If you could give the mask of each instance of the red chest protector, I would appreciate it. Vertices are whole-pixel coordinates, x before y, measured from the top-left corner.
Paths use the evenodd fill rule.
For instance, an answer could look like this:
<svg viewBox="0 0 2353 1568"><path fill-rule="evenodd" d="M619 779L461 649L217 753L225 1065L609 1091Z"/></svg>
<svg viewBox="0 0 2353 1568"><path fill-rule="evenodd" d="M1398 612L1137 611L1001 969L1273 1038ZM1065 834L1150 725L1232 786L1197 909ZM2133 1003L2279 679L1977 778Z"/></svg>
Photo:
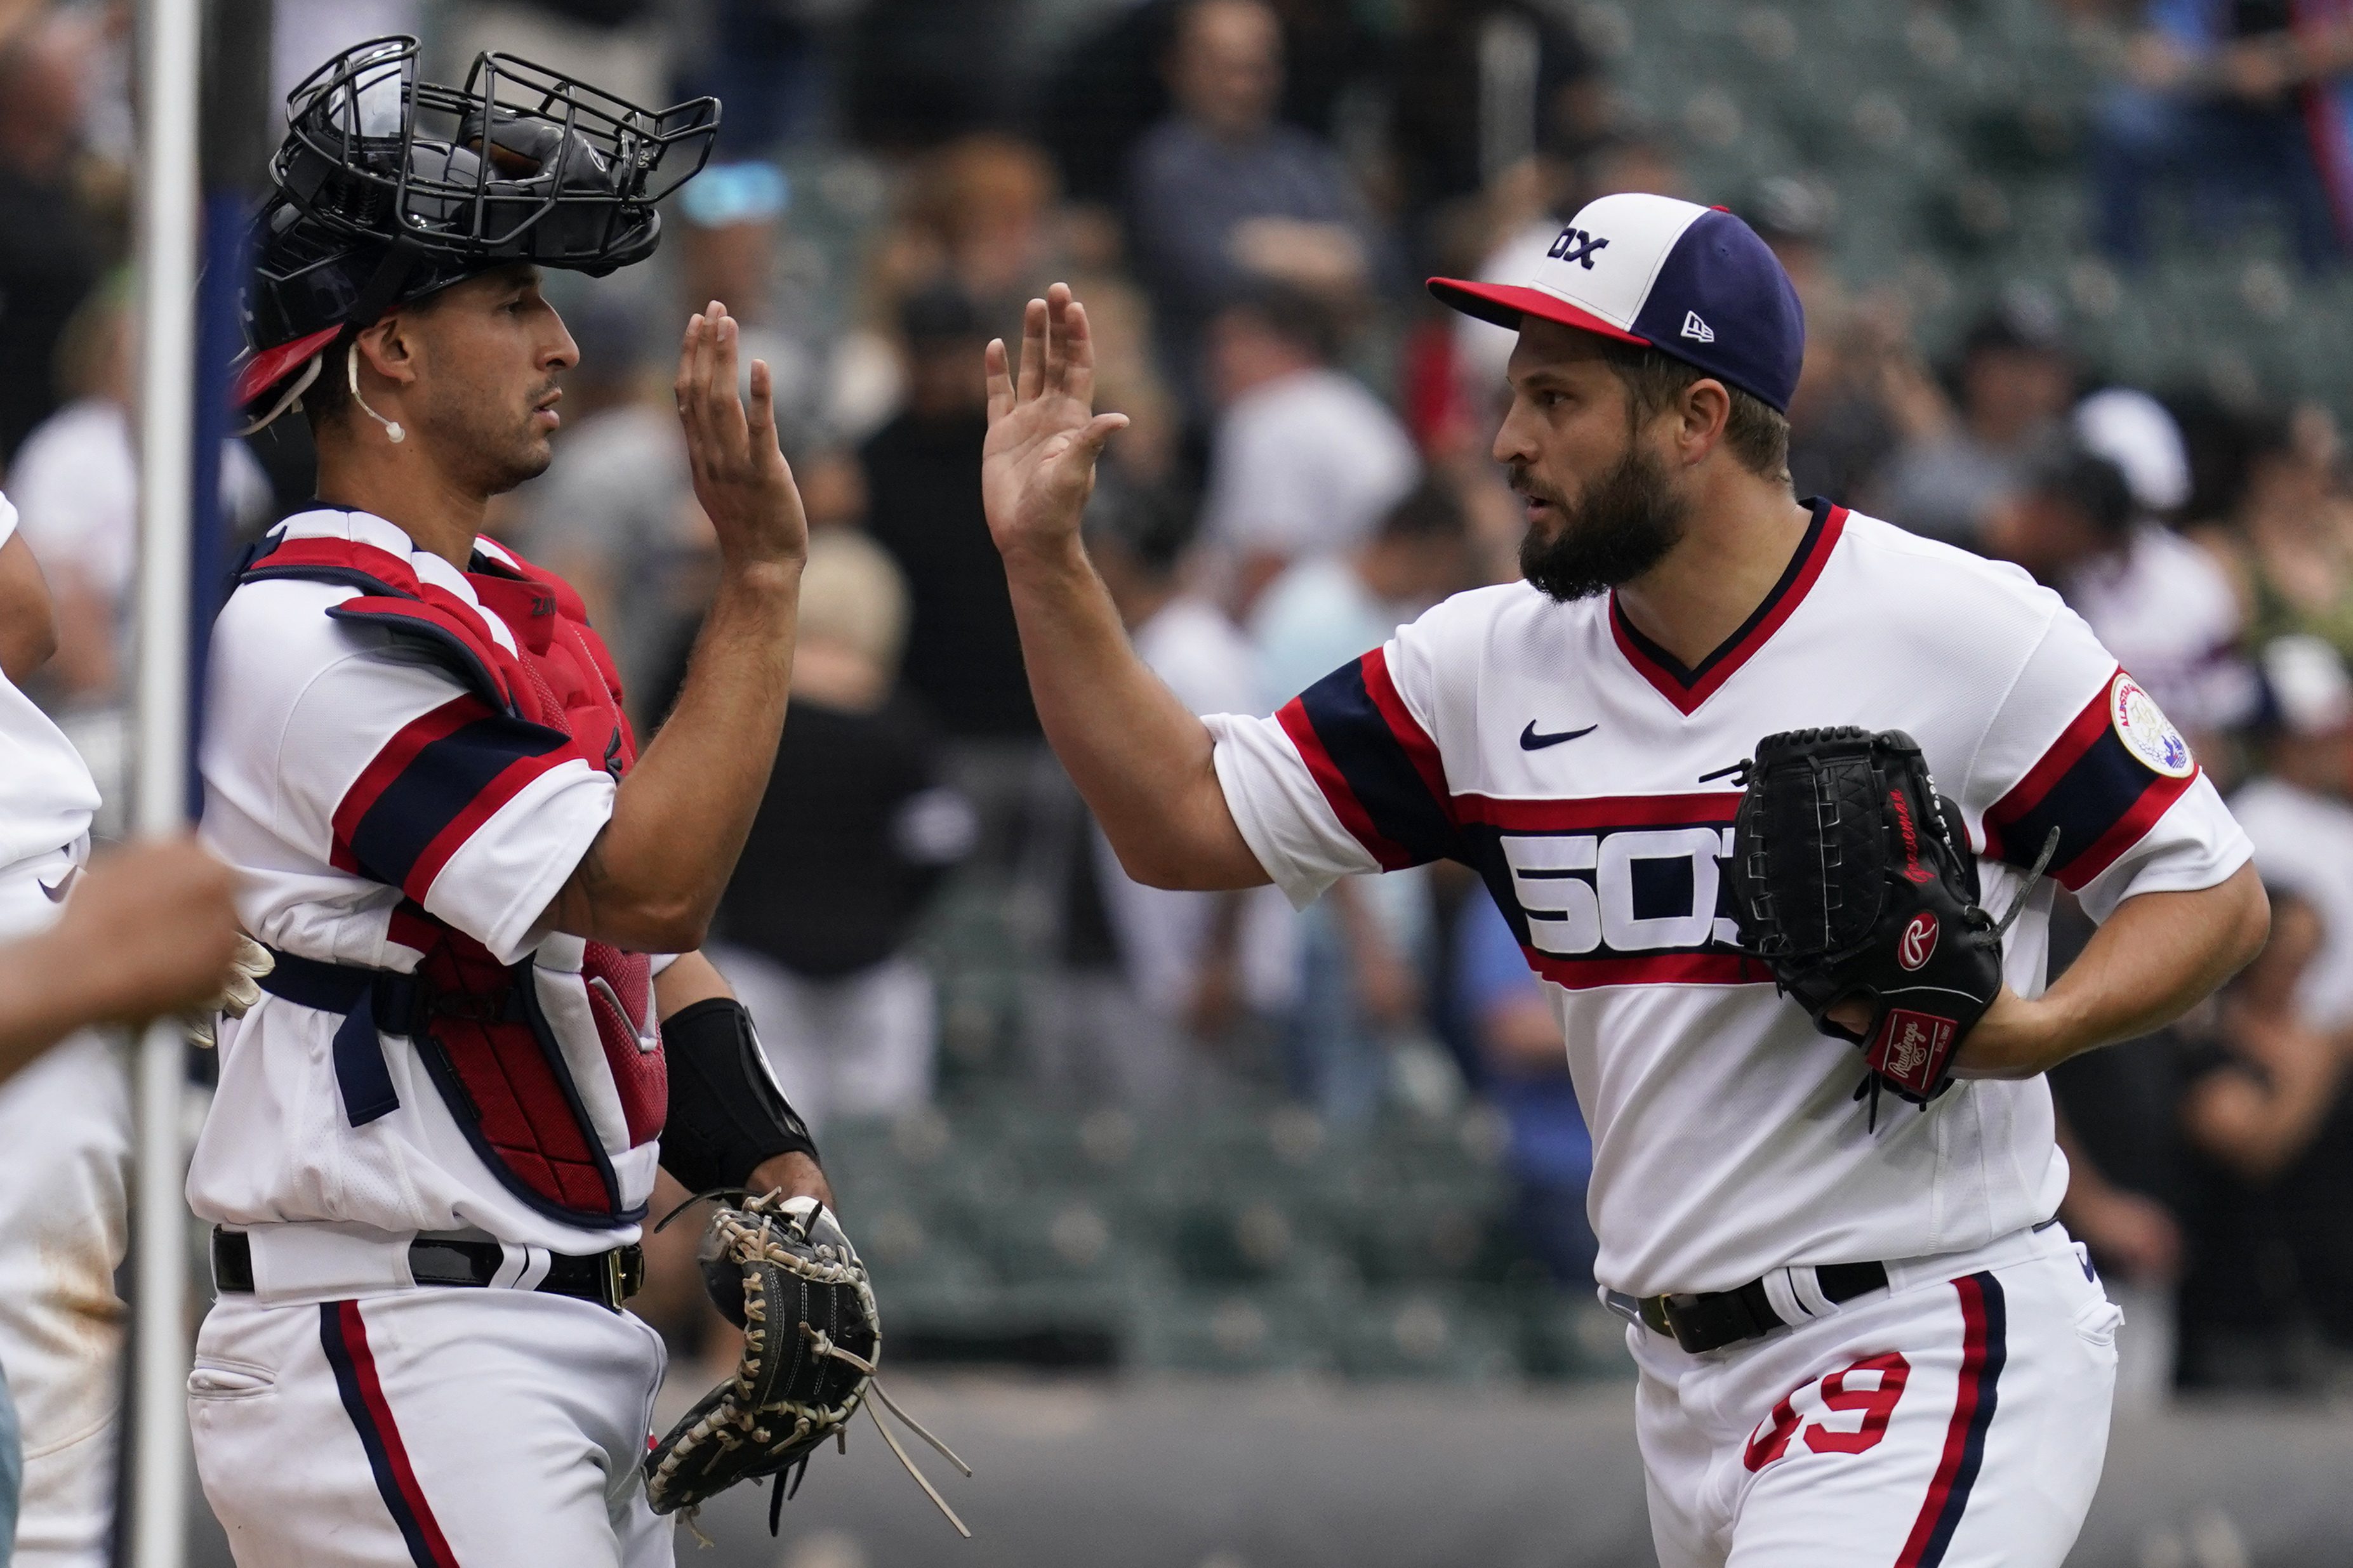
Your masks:
<svg viewBox="0 0 2353 1568"><path fill-rule="evenodd" d="M352 1037L406 1037L471 1143L510 1190L541 1211L578 1225L608 1226L640 1218L651 1189L654 1146L666 1119L667 1085L647 955L557 933L518 964L502 965L478 942L406 899L393 912L389 938L422 955L409 975L280 958L289 988L272 991L347 1014ZM327 611L335 619L376 626L439 663L494 710L567 736L570 752L618 779L635 761L634 737L621 707L619 677L575 593L559 579L495 548L479 551L467 578L483 607L511 632L517 650L511 653L463 597L419 578L405 557L346 539L267 539L237 575L237 584L284 577L342 584L363 591ZM359 1126L398 1104L376 1040L347 1042L338 1034L335 1064L349 1119ZM347 1005L334 1006L332 971L366 988Z"/></svg>

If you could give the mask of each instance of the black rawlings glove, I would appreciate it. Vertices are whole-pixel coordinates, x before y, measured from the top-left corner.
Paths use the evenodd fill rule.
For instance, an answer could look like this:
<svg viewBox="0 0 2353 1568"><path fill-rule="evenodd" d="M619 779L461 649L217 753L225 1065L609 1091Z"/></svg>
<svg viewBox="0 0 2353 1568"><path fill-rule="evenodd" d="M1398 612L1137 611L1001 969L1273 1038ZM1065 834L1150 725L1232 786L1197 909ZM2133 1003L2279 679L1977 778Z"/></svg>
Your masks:
<svg viewBox="0 0 2353 1568"><path fill-rule="evenodd" d="M1741 778L1746 790L1736 820L1733 883L1746 951L1767 963L1781 989L1807 1009L1819 1030L1862 1045L1868 1073L1856 1096L1871 1095L1873 1125L1882 1087L1922 1107L1949 1088L1951 1061L1963 1038L1992 1003L2001 984L2000 937L2024 900L1999 924L1981 906L1977 868L1957 805L1938 794L1917 744L1905 733L1842 727L1783 732L1764 738ZM1861 1034L1830 1019L1828 1010L1842 1001L1865 1004L1871 1019Z"/></svg>
<svg viewBox="0 0 2353 1568"><path fill-rule="evenodd" d="M644 1463L649 1505L659 1515L684 1509L691 1525L700 1504L741 1481L774 1477L769 1526L775 1533L783 1501L797 1490L809 1456L830 1437L846 1450L847 1426L862 1404L890 1447L962 1534L971 1532L913 1463L867 1400L869 1393L967 1476L973 1472L935 1437L899 1409L873 1378L882 1337L868 1274L834 1216L814 1198L728 1194L711 1222L701 1253L706 1289L722 1312L745 1333L736 1374L703 1396L649 1453Z"/></svg>

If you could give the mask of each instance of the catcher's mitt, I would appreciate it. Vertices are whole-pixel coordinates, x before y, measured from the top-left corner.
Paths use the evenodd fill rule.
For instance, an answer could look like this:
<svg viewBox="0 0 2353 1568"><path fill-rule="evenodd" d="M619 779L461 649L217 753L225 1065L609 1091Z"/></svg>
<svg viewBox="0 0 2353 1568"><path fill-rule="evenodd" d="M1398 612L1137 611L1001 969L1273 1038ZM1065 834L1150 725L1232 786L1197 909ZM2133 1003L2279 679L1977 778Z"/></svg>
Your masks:
<svg viewBox="0 0 2353 1568"><path fill-rule="evenodd" d="M1740 776L1746 790L1736 821L1732 875L1746 951L1767 963L1781 989L1805 1006L1820 1030L1862 1046L1868 1071L1856 1098L1871 1095L1873 1125L1882 1088L1924 1107L1950 1086L1950 1064L1962 1039L1992 1003L2001 984L2001 937L2024 904L2025 893L2000 922L1980 907L1978 870L1957 805L1938 793L1918 745L1905 733L1842 727L1789 731L1765 737ZM1841 1002L1864 1005L1870 1019L1860 1033L1828 1016ZM2056 846L2056 832L2043 849L2043 865Z"/></svg>
<svg viewBox="0 0 2353 1568"><path fill-rule="evenodd" d="M647 1455L645 1468L649 1506L659 1515L684 1509L691 1525L700 1504L739 1481L774 1477L769 1528L776 1532L783 1501L796 1492L810 1455L830 1437L846 1451L847 1427L862 1404L892 1451L962 1535L972 1533L904 1452L867 1400L869 1393L968 1477L971 1468L892 1401L873 1377L882 1338L868 1273L833 1215L814 1198L728 1194L712 1220L701 1253L706 1288L719 1309L745 1333L743 1353L734 1376L705 1394Z"/></svg>

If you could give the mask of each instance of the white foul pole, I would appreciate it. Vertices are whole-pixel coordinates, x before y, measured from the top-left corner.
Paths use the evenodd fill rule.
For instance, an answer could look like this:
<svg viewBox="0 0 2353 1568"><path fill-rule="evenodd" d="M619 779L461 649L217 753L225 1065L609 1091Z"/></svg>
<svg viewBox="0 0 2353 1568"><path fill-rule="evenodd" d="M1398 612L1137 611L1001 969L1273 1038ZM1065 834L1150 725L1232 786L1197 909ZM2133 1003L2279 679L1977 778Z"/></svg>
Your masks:
<svg viewBox="0 0 2353 1568"><path fill-rule="evenodd" d="M170 833L185 826L189 746L189 658L196 306L200 240L198 145L203 0L140 0L138 34L141 184L137 194L136 252L141 289L139 393L141 545L138 587L133 820L142 834ZM131 1568L180 1568L185 1554L187 1442L184 1391L187 1364L185 1159L181 1125L186 1045L179 1024L166 1019L150 1026L141 1039L135 1080L137 1138L132 1241L136 1261L131 1359L132 1428L126 1447Z"/></svg>

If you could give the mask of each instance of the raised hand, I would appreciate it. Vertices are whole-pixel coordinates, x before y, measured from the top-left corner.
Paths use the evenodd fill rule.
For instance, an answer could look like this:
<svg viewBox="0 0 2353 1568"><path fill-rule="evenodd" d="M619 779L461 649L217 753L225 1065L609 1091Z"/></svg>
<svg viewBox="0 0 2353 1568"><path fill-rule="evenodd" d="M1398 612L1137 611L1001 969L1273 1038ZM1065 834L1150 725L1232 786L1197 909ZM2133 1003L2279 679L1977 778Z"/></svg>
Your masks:
<svg viewBox="0 0 2353 1568"><path fill-rule="evenodd" d="M1092 413L1093 352L1085 312L1066 284L1055 283L1043 300L1030 300L1025 313L1018 376L1011 371L1004 341L993 339L986 352L989 423L982 459L983 500L990 531L1001 553L1067 542L1075 535L1094 480L1095 465L1111 436L1128 424L1125 415Z"/></svg>
<svg viewBox="0 0 2353 1568"><path fill-rule="evenodd" d="M694 491L717 534L723 562L732 566L803 560L807 552L807 529L802 502L779 446L774 409L772 375L765 362L754 360L751 366L751 404L748 414L737 392L738 322L715 300L688 323L674 386L680 417L686 435Z"/></svg>

